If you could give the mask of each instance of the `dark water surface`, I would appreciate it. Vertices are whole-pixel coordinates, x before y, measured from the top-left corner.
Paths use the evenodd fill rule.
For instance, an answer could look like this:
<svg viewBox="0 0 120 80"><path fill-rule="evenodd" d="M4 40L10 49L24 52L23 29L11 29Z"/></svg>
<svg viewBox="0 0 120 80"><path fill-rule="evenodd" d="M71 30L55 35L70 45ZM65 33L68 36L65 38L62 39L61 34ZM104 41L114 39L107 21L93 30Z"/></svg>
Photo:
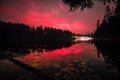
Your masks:
<svg viewBox="0 0 120 80"><path fill-rule="evenodd" d="M10 51L1 51L0 56L0 80L49 80L47 79L56 80L119 80L120 66L119 67L120 56L120 52L117 51L120 47L112 44L110 43L96 42L93 44L92 44L88 42L81 42L72 45L68 47L64 47L59 49L51 50L41 49L41 48L36 50L30 49L28 49L27 54L22 53L22 54ZM24 49L20 49L18 50L22 50Z"/></svg>

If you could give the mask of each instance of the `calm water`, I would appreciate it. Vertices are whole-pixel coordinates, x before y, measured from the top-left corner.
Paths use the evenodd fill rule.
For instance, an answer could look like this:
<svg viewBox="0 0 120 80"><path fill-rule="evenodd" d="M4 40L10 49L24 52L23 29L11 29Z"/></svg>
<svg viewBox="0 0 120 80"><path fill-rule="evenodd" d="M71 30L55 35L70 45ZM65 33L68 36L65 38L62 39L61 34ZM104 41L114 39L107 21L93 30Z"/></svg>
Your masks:
<svg viewBox="0 0 120 80"><path fill-rule="evenodd" d="M28 54L22 54L12 53L12 55L8 54L9 55L0 55L1 56L0 65L0 80L49 80L47 79L56 80L118 80L119 78L119 74L120 70L119 68L119 64L117 66L117 62L119 63L119 58L118 58L116 58L116 54L118 56L118 55L117 51L115 56L114 58L107 55L110 52L105 48L109 48L107 46L103 48L104 45L97 44L93 44L86 42L81 42L72 45L68 47L64 47L60 49L51 50L39 49L38 50L28 49L30 50L26 53ZM6 53L10 53L10 51L7 51L3 53L5 54Z"/></svg>

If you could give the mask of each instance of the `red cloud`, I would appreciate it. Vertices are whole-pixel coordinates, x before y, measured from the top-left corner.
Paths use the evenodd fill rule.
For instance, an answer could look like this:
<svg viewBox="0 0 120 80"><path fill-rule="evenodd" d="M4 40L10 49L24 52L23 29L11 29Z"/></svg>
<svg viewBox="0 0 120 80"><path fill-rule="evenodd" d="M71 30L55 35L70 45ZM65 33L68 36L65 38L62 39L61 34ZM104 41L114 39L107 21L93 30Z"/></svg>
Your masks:
<svg viewBox="0 0 120 80"><path fill-rule="evenodd" d="M40 25L53 27L55 28L66 29L76 33L84 33L82 34L93 32L96 27L96 20L101 19L102 19L104 13L103 7L99 7L100 5L98 4L97 6L90 10L86 10L82 12L79 11L79 10L72 12L69 11L69 7L63 4L62 0L16 0L18 1L13 0L9 1L10 0L5 0L1 3L0 4L0 20L4 20L7 21L24 23L32 26L36 26Z"/></svg>

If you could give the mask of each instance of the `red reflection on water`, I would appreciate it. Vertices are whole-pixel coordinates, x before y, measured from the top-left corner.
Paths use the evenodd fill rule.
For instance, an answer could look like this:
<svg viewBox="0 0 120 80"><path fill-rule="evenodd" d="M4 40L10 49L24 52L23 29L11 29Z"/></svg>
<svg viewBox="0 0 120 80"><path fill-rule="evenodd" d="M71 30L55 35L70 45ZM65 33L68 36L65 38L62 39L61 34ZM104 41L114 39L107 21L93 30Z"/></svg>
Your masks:
<svg viewBox="0 0 120 80"><path fill-rule="evenodd" d="M32 52L29 54L28 55L17 58L15 59L18 59L20 61L30 65L37 68L37 67L41 66L41 67L45 65L48 65L53 64L60 61L65 60L63 59L73 56L77 55L76 56L80 55L79 56L83 53L83 48L78 47L78 45L74 45L68 48L57 49L57 50L46 52L47 51L40 52L34 51L36 52Z"/></svg>

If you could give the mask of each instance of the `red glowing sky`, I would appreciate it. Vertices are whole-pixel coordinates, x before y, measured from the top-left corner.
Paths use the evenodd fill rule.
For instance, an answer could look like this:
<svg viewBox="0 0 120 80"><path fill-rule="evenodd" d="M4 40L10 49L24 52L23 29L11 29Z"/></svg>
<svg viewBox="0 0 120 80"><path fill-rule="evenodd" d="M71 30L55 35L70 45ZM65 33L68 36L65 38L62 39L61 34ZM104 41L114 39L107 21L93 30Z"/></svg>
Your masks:
<svg viewBox="0 0 120 80"><path fill-rule="evenodd" d="M27 24L32 26L36 26L40 25L53 27L55 28L66 29L71 31L75 33L80 33L84 34L93 32L96 28L96 20L100 19L101 21L104 15L104 6L100 3L96 3L92 9L87 9L81 12L79 9L75 11L69 11L69 7L67 5L63 4L62 0L1 0L0 3L0 20L6 21L17 22Z"/></svg>

